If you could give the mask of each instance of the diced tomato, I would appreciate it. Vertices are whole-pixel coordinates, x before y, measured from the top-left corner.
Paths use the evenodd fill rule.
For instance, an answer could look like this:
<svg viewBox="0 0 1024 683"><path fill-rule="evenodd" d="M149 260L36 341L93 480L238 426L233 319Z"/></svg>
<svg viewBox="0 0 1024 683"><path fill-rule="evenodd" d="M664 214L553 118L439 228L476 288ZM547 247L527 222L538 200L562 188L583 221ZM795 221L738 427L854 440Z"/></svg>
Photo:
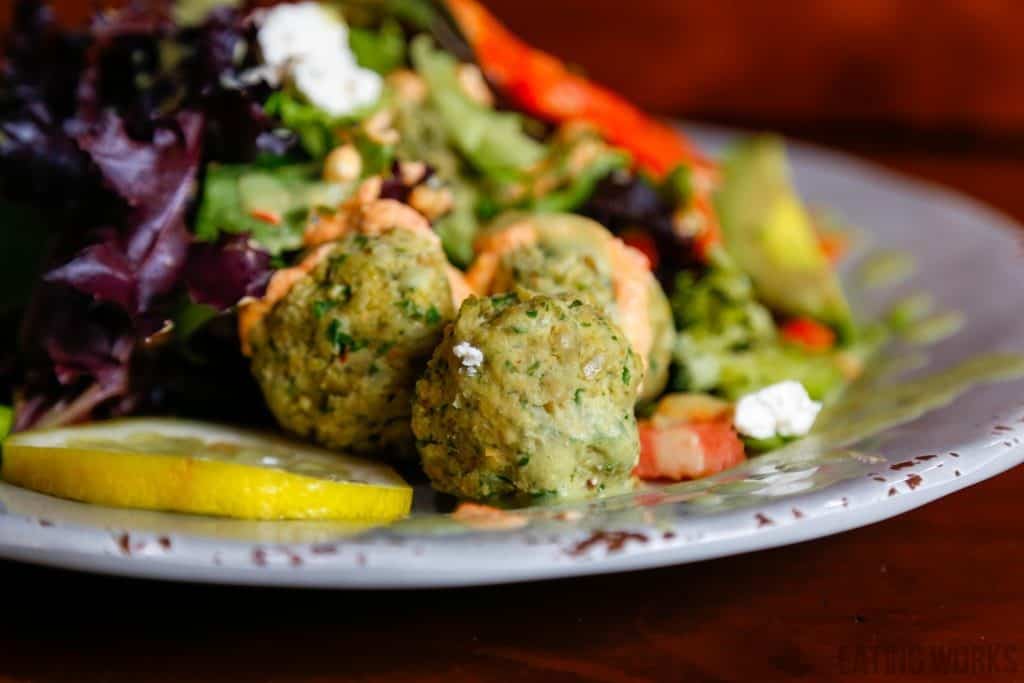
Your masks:
<svg viewBox="0 0 1024 683"><path fill-rule="evenodd" d="M786 340L804 347L809 350L816 351L825 351L834 347L836 339L835 332L829 327L810 318L804 317L800 317L789 320L781 326L781 334Z"/></svg>
<svg viewBox="0 0 1024 683"><path fill-rule="evenodd" d="M641 420L639 426L641 449L639 462L634 472L640 479L678 481L706 477L735 466L746 459L743 445L731 423L727 420L718 420L707 422L673 422L656 424L649 420Z"/></svg>
<svg viewBox="0 0 1024 683"><path fill-rule="evenodd" d="M647 232L640 230L629 230L622 233L620 236L623 242L629 246L634 248L644 254L648 261L651 270L655 270L660 262L659 252L653 238Z"/></svg>

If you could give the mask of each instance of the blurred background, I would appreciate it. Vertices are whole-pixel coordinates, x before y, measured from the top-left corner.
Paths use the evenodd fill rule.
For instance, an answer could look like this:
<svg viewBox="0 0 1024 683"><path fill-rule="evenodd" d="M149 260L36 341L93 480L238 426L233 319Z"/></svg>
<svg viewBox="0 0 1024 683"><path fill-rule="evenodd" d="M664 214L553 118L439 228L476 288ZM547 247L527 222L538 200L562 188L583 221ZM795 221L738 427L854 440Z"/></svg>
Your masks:
<svg viewBox="0 0 1024 683"><path fill-rule="evenodd" d="M595 78L623 92L653 111L696 119L835 136L881 145L920 144L923 138L946 149L1022 147L1024 140L1024 3L1015 0L789 0L783 2L679 0L489 0L485 2L526 38L582 67Z"/></svg>
<svg viewBox="0 0 1024 683"><path fill-rule="evenodd" d="M1024 149L1024 3L1014 0L718 0L487 0L483 1L524 38L576 65L598 80L626 94L653 111L690 118L868 138L879 137L899 145L904 137L934 136L935 143L950 147L1010 145L1016 152ZM90 0L55 0L54 5L68 23L84 21L96 3ZM12 0L1 0L3 22L8 22Z"/></svg>
<svg viewBox="0 0 1024 683"><path fill-rule="evenodd" d="M485 4L524 38L572 63L597 80L620 91L653 112L699 121L782 131L790 136L845 148L897 168L952 184L1003 207L1019 205L1016 157L1024 156L1024 5L1018 0L719 0L483 0ZM98 4L93 0L54 0L61 17L69 23L82 22ZM13 0L0 0L0 22L7 24Z"/></svg>

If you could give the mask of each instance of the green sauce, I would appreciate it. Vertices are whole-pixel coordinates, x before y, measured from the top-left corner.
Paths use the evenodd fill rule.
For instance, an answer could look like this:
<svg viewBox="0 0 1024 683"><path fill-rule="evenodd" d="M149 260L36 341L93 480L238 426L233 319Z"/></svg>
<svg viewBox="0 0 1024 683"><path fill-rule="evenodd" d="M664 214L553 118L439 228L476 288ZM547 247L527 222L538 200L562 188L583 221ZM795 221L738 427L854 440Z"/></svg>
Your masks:
<svg viewBox="0 0 1024 683"><path fill-rule="evenodd" d="M875 289L893 286L906 280L914 274L916 267L911 256L901 251L895 250L880 250L867 257L858 270L858 279L863 286L870 289Z"/></svg>
<svg viewBox="0 0 1024 683"><path fill-rule="evenodd" d="M886 322L892 330L898 333L904 332L925 318L933 311L935 303L933 297L928 293L920 292L905 297L893 304L886 315Z"/></svg>
<svg viewBox="0 0 1024 683"><path fill-rule="evenodd" d="M964 326L965 318L961 313L954 311L936 315L916 323L903 332L902 339L909 343L919 345L929 345L937 343L957 333Z"/></svg>
<svg viewBox="0 0 1024 683"><path fill-rule="evenodd" d="M841 398L822 412L814 431L809 437L793 446L825 449L843 447L891 428L914 420L928 412L948 405L970 389L985 384L1024 377L1024 356L1017 354L988 354L975 357L946 369L934 372L919 378L905 379L899 368L880 376L868 377L852 386ZM788 447L775 452L780 453L792 447Z"/></svg>

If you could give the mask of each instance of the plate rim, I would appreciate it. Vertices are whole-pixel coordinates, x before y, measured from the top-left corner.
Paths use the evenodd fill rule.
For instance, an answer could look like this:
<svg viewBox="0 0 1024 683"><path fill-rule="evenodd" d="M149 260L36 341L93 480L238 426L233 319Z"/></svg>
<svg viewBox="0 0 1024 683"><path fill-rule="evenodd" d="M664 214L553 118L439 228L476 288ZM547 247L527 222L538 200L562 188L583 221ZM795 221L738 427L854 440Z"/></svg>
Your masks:
<svg viewBox="0 0 1024 683"><path fill-rule="evenodd" d="M301 588L410 589L489 585L632 571L695 562L803 542L863 527L904 513L1009 470L1024 461L1024 444L1017 444L992 454L953 479L926 482L880 499L863 500L854 505L802 519L792 519L731 537L695 543L675 538L661 542L637 544L606 552L538 565L509 563L484 571L442 571L439 566L449 552L430 551L437 557L429 568L379 567L369 561L341 564L328 557L296 565L286 550L281 562L219 566L185 551L119 553L116 529L61 524L49 529L42 519L0 513L0 558L57 568L128 577L213 584ZM889 183L899 194L932 195L969 213L982 228L1021 239L1024 227L1008 214L958 190L930 180L917 178L843 151L787 138L787 148L798 152L809 165L823 164L845 175L852 174L868 180L870 184ZM262 546L254 542L183 536L196 550L220 547L255 551ZM686 126L697 137L727 139L750 131L701 124ZM579 530L560 536L558 542L535 547L564 550L580 540ZM55 534L76 535L91 550L76 550L56 541ZM786 497L757 509L788 506L827 490ZM501 534L489 533L486 537L489 544L499 539ZM984 449L979 439L964 447ZM467 543L484 536L459 537ZM106 536L106 543L89 543L97 538Z"/></svg>

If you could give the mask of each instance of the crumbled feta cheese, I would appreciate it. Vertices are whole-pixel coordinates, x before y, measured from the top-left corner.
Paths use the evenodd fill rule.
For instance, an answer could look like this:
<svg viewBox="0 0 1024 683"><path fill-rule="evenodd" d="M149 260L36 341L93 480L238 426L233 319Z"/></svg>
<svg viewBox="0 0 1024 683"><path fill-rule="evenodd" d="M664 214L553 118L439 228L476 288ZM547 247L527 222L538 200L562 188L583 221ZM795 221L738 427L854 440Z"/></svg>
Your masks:
<svg viewBox="0 0 1024 683"><path fill-rule="evenodd" d="M767 387L742 397L735 407L734 425L739 433L753 438L766 439L776 436L793 437L806 435L810 430L821 408L821 404L811 400L802 384L796 381L788 380Z"/></svg>
<svg viewBox="0 0 1024 683"><path fill-rule="evenodd" d="M315 105L331 115L340 116L348 114L361 107L370 105L378 99L381 91L381 80L377 74L353 65L340 58L336 57L304 60L297 61L292 68L292 76L296 87Z"/></svg>
<svg viewBox="0 0 1024 683"><path fill-rule="evenodd" d="M463 369L468 376L476 376L479 368L482 364L484 360L484 355L482 351L464 340L453 347L453 353L461 362Z"/></svg>
<svg viewBox="0 0 1024 683"><path fill-rule="evenodd" d="M603 355L598 355L590 360L583 368L583 374L586 379L593 379L601 371L603 363Z"/></svg>
<svg viewBox="0 0 1024 683"><path fill-rule="evenodd" d="M359 67L349 46L347 27L341 19L315 2L277 5L263 14L257 37L265 65L241 74L243 84L260 78L275 86L284 78L290 76L298 90L315 106L334 116L343 116L375 102L382 92L382 79L376 72Z"/></svg>
<svg viewBox="0 0 1024 683"><path fill-rule="evenodd" d="M339 18L315 2L301 2L290 4L280 4L267 11L262 17L257 37L264 61L268 65L276 67L284 66L287 62L309 58L328 57L339 54L348 43L348 28ZM352 52L345 50L349 57Z"/></svg>

